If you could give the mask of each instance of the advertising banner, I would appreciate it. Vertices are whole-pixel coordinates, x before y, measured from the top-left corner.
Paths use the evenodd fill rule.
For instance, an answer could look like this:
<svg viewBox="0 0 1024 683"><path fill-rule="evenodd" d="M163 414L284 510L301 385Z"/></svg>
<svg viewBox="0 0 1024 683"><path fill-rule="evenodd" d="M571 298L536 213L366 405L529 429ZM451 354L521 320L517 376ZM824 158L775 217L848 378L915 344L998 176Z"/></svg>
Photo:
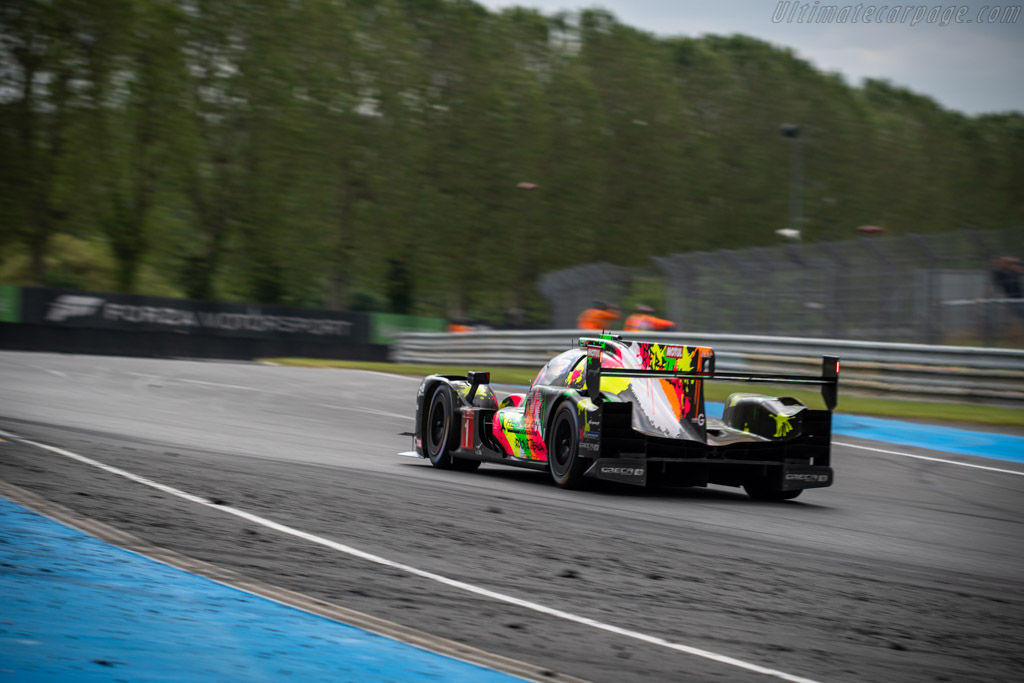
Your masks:
<svg viewBox="0 0 1024 683"><path fill-rule="evenodd" d="M16 286L0 285L0 322L16 323L20 321L21 297L21 288Z"/></svg>
<svg viewBox="0 0 1024 683"><path fill-rule="evenodd" d="M395 314L371 313L371 344L391 345L402 332L443 332L445 328L445 320L438 318Z"/></svg>
<svg viewBox="0 0 1024 683"><path fill-rule="evenodd" d="M34 288L22 288L21 321L25 323L68 327L91 328L125 331L138 331L271 339L302 339L343 344L367 343L369 336L369 323L367 314L261 305L195 301L158 297Z"/></svg>

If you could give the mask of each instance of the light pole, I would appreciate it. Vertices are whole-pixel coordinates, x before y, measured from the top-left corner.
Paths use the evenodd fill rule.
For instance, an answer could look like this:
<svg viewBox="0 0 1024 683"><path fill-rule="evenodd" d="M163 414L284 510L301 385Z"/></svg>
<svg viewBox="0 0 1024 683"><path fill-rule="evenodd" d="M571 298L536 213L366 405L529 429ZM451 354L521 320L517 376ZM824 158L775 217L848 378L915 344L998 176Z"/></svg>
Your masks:
<svg viewBox="0 0 1024 683"><path fill-rule="evenodd" d="M789 229L800 233L802 220L802 160L801 141L799 137L800 126L796 124L785 123L780 126L781 135L790 140L790 182L789 205Z"/></svg>

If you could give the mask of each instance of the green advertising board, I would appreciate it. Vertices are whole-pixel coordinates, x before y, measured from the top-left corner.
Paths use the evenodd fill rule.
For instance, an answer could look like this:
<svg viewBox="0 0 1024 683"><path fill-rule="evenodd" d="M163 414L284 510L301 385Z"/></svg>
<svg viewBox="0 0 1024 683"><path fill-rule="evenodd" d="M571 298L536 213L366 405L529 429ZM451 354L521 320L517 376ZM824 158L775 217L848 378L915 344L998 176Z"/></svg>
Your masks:
<svg viewBox="0 0 1024 683"><path fill-rule="evenodd" d="M408 332L442 332L445 328L445 321L440 318L394 314L371 313L371 344L388 345L392 344L401 333Z"/></svg>
<svg viewBox="0 0 1024 683"><path fill-rule="evenodd" d="M20 287L7 285L0 285L0 322L11 322L15 323L20 322L21 304L21 292Z"/></svg>

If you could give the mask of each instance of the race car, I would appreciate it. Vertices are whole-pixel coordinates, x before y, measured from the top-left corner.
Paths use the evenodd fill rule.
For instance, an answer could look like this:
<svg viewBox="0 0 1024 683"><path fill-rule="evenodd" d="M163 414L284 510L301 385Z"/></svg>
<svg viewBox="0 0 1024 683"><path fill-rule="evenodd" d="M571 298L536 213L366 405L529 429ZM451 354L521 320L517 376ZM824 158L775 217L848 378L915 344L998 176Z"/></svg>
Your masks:
<svg viewBox="0 0 1024 683"><path fill-rule="evenodd" d="M576 489L592 478L635 485L704 486L710 484L743 487L751 497L763 500L790 500L806 489L832 486L834 473L830 463L831 415L837 402L839 358L825 355L820 376L715 371L715 357L712 348L626 340L616 334L580 337L577 346L554 357L540 370L526 393L512 393L499 402L491 387L489 372L469 372L466 376L429 375L420 383L416 404L413 454L442 469L473 470L485 462L548 470L557 486ZM794 398L751 393L733 393L727 399L721 420L706 416L703 392L704 382L714 380L820 386L826 409L811 409Z"/></svg>

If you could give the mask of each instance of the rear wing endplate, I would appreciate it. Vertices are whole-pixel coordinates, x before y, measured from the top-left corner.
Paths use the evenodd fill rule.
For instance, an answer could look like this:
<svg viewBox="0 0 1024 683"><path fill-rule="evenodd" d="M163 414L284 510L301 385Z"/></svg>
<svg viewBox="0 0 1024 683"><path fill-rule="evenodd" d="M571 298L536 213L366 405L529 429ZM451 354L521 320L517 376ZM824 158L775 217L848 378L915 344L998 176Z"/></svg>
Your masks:
<svg viewBox="0 0 1024 683"><path fill-rule="evenodd" d="M820 376L797 375L724 371L715 371L713 363L705 370L685 373L672 371L619 368L601 368L601 359L604 343L599 339L580 338L580 345L587 348L586 382L589 396L595 402L600 400L600 380L602 376L613 377L630 377L660 379L699 379L703 380L820 386L822 396L828 410L833 411L837 405L840 358L836 356L822 356L822 372Z"/></svg>

